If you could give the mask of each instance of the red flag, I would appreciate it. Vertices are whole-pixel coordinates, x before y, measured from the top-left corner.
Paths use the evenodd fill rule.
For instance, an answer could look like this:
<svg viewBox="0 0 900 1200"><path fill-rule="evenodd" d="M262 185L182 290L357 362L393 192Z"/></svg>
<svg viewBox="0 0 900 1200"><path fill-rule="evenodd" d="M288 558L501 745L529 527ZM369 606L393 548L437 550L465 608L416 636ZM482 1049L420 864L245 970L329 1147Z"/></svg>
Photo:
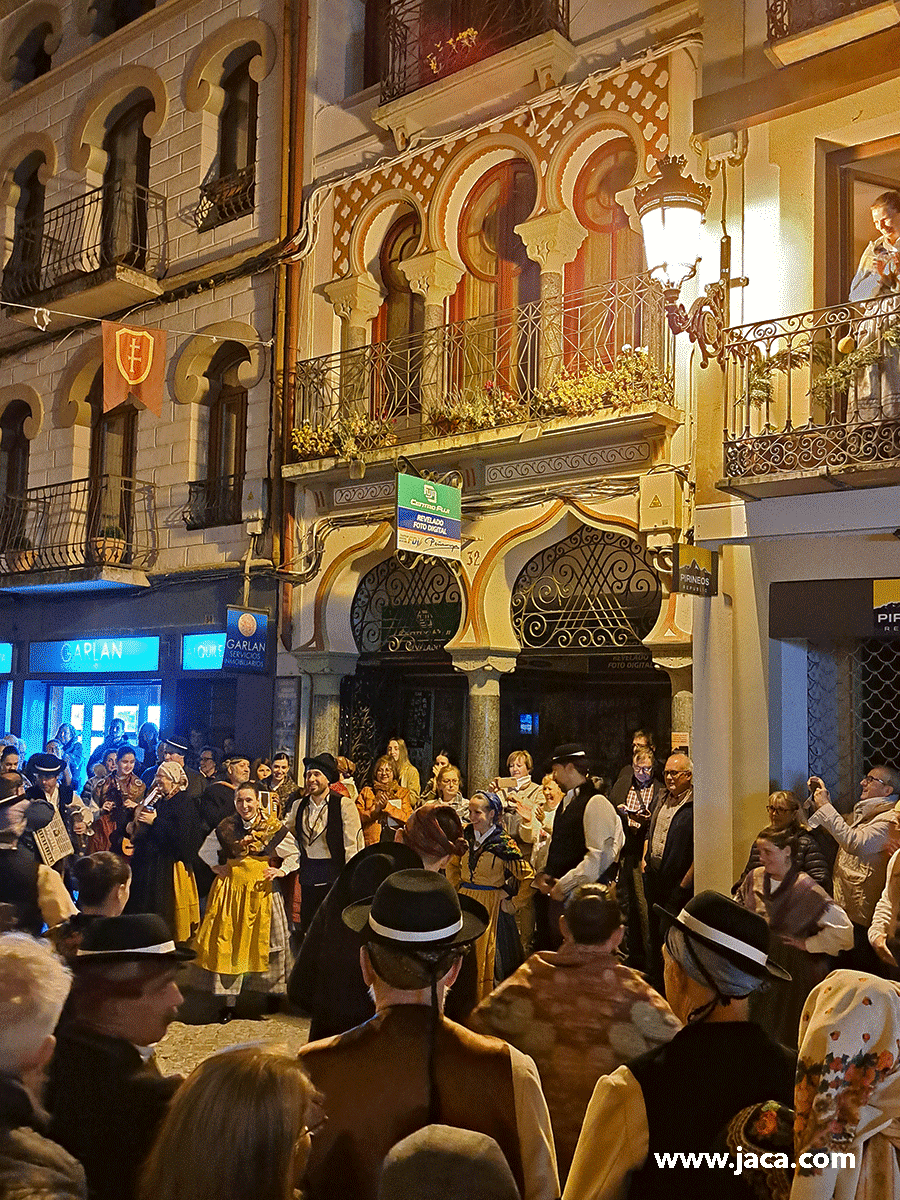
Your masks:
<svg viewBox="0 0 900 1200"><path fill-rule="evenodd" d="M104 386L103 405L104 412L116 408L132 395L138 402L157 416L161 416L165 377L166 347L166 332L162 330L130 327L104 321L102 325Z"/></svg>

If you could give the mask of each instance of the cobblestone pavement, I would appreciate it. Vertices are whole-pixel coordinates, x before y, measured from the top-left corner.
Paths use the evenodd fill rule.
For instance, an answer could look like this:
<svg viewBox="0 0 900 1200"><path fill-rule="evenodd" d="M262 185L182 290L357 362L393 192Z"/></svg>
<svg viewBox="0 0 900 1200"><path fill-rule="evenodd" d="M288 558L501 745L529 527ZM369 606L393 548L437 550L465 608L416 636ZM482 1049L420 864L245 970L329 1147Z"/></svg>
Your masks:
<svg viewBox="0 0 900 1200"><path fill-rule="evenodd" d="M278 1043L285 1045L292 1051L296 1051L308 1041L309 1020L298 1016L278 1014L259 1020L235 1019L226 1024L187 1024L180 1022L173 1023L157 1049L158 1065L164 1074L180 1073L186 1075L209 1055L231 1046L253 1042Z"/></svg>

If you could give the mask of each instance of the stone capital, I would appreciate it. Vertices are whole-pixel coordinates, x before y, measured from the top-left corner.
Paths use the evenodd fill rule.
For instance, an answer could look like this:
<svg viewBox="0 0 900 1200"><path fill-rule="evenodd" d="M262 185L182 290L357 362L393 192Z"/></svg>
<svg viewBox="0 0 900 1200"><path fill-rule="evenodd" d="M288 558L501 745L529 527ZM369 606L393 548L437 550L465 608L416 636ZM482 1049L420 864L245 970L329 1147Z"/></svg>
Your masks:
<svg viewBox="0 0 900 1200"><path fill-rule="evenodd" d="M341 681L344 676L351 675L355 672L358 657L356 653L320 651L300 651L292 653L301 672L311 675L313 694L319 696L339 694Z"/></svg>
<svg viewBox="0 0 900 1200"><path fill-rule="evenodd" d="M573 260L586 236L587 232L570 210L540 214L514 227L524 244L530 258L540 264L542 272L561 274L565 266Z"/></svg>
<svg viewBox="0 0 900 1200"><path fill-rule="evenodd" d="M680 667L692 662L692 633L693 597L680 593L671 593L664 597L656 623L643 642L652 655L655 663L665 669Z"/></svg>
<svg viewBox="0 0 900 1200"><path fill-rule="evenodd" d="M377 314L383 299L382 291L373 281L364 276L351 276L325 284L323 291L333 306L338 316L351 327L364 327Z"/></svg>
<svg viewBox="0 0 900 1200"><path fill-rule="evenodd" d="M500 676L515 670L518 651L493 651L475 648L450 651L454 668L466 674L468 678L470 695L490 695L499 696Z"/></svg>
<svg viewBox="0 0 900 1200"><path fill-rule="evenodd" d="M406 259L399 264L399 268L406 277L413 291L423 296L427 305L438 305L454 293L464 273L464 267L450 257L446 251L437 250L423 253Z"/></svg>

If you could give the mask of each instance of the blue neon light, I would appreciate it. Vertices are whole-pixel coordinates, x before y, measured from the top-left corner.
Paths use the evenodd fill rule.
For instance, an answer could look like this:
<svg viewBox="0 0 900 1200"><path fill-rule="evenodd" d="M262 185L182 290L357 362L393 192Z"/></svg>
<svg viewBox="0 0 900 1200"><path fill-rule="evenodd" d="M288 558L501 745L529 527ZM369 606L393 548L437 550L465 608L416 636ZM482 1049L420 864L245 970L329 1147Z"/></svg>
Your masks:
<svg viewBox="0 0 900 1200"><path fill-rule="evenodd" d="M225 649L226 632L183 635L182 643L182 670L217 670L222 668Z"/></svg>
<svg viewBox="0 0 900 1200"><path fill-rule="evenodd" d="M13 648L11 643L0 643L0 674L10 674L12 667L12 650Z"/></svg>
<svg viewBox="0 0 900 1200"><path fill-rule="evenodd" d="M74 674L97 673L124 673L157 671L159 667L159 637L107 637L107 638L31 643L29 657L29 669L31 673L57 673Z"/></svg>

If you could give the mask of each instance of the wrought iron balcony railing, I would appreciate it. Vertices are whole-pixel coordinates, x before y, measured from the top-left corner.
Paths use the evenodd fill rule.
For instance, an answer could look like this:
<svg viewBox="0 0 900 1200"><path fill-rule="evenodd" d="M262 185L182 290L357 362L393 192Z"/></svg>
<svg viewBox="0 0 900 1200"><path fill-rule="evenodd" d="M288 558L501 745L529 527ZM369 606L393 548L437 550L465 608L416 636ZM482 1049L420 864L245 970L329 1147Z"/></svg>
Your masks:
<svg viewBox="0 0 900 1200"><path fill-rule="evenodd" d="M876 5L882 0L768 0L767 11L769 41L775 41L820 26L844 16Z"/></svg>
<svg viewBox="0 0 900 1200"><path fill-rule="evenodd" d="M197 530L241 523L243 475L233 475L216 479L209 479L190 482L188 502L182 514L187 530Z"/></svg>
<svg viewBox="0 0 900 1200"><path fill-rule="evenodd" d="M0 530L0 553L4 573L49 571L88 566L122 566L138 570L150 569L157 559L158 542L154 484L110 475L30 489L21 496L8 496L4 502Z"/></svg>
<svg viewBox="0 0 900 1200"><path fill-rule="evenodd" d="M78 280L112 266L128 266L152 276L162 275L166 237L166 206L164 197L143 187L121 180L102 186L47 210L41 218L23 222L16 233L12 252L3 272L2 300L17 301L32 298L56 286Z"/></svg>
<svg viewBox="0 0 900 1200"><path fill-rule="evenodd" d="M386 103L528 39L553 30L568 38L570 0L414 0L386 0L387 75L382 81L381 100Z"/></svg>
<svg viewBox="0 0 900 1200"><path fill-rule="evenodd" d="M238 218L253 211L255 191L255 165L251 165L226 177L209 180L200 187L201 198L197 213L197 221L199 229L208 229Z"/></svg>
<svg viewBox="0 0 900 1200"><path fill-rule="evenodd" d="M726 377L725 475L733 480L797 473L845 472L900 460L900 293L869 301L848 303L726 330Z"/></svg>
<svg viewBox="0 0 900 1200"><path fill-rule="evenodd" d="M391 340L300 362L293 375L296 457L312 458L335 454L352 457L356 452L557 416L583 416L599 412L612 413L652 399L674 403L665 363L668 334L661 291L645 274L614 281L595 289L435 328L413 337Z"/></svg>

